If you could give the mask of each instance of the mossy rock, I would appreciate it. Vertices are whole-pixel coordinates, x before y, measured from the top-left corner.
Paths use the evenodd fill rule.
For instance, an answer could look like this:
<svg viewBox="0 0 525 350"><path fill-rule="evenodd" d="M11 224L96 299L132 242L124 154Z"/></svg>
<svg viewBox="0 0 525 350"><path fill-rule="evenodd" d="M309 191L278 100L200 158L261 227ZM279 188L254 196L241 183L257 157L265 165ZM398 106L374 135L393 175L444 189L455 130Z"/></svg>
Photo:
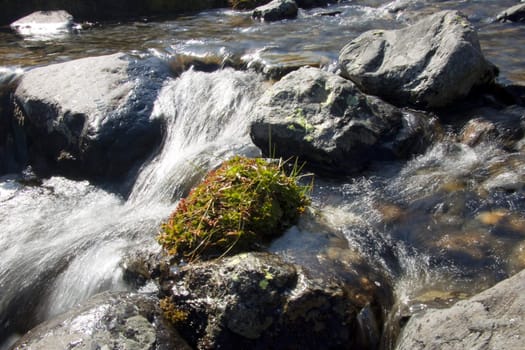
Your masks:
<svg viewBox="0 0 525 350"><path fill-rule="evenodd" d="M162 224L158 241L169 254L190 260L198 258L211 258L223 255L255 250L261 244L280 234L297 222L299 216L309 203L308 193L311 187L298 184L298 169L296 165L288 175L285 171L283 161L272 162L259 158L246 158L237 156L225 162L217 169L209 173L202 183L192 189L187 198L181 200L176 209L167 221Z"/></svg>

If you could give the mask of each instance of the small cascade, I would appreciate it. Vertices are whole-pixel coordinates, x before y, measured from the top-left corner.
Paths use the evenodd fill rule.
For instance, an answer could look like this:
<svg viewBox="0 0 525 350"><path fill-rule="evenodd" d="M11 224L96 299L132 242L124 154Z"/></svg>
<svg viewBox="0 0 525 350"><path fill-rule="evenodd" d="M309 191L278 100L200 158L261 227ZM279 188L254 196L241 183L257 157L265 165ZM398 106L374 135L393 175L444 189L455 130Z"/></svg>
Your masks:
<svg viewBox="0 0 525 350"><path fill-rule="evenodd" d="M179 198L211 168L217 165L223 160L234 154L254 154L258 152L251 142L248 131L250 111L261 92L262 80L255 74L226 69L211 73L195 72L191 70L184 73L178 79L169 81L162 90L154 107L153 116L164 119L167 126L166 136L162 150L142 171L130 196L130 203L147 202L158 202L169 203Z"/></svg>

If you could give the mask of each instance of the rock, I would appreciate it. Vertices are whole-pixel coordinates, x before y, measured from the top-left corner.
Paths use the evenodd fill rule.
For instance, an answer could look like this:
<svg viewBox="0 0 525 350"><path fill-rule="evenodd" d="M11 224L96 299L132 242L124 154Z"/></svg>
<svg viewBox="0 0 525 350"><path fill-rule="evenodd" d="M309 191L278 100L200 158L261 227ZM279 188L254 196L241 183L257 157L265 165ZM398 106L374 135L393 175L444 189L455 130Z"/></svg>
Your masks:
<svg viewBox="0 0 525 350"><path fill-rule="evenodd" d="M302 8L306 8L319 7L326 6L330 3L335 3L339 1L337 0L296 0L298 7Z"/></svg>
<svg viewBox="0 0 525 350"><path fill-rule="evenodd" d="M267 253L248 253L203 263L192 264L182 267L173 275L163 281L163 290L170 296L173 307L186 315L187 319L177 324L177 328L194 348L209 348L234 349L244 348L257 349L277 348L282 349L306 349L333 348L350 349L363 347L362 339L358 334L358 313L364 312L360 319L370 323L377 322L370 305L359 305L338 281L314 278L299 266L287 263L277 256Z"/></svg>
<svg viewBox="0 0 525 350"><path fill-rule="evenodd" d="M56 172L79 178L98 179L115 179L122 178L157 147L162 139L161 120L149 118L155 99L169 70L165 64L154 58L141 60L120 53L107 56L93 57L33 69L24 74L15 93L15 100L18 118L23 120L29 141L32 160L36 172Z"/></svg>
<svg viewBox="0 0 525 350"><path fill-rule="evenodd" d="M489 108L483 108L473 111L480 116L469 120L462 129L459 136L460 141L470 146L474 146L481 143L488 142L496 143L503 148L510 149L515 149L518 142L525 136L525 109L520 106L511 106L501 110Z"/></svg>
<svg viewBox="0 0 525 350"><path fill-rule="evenodd" d="M476 31L462 14L456 11L442 11L426 18L409 27L397 30L376 30L365 32L344 47L340 52L339 61L342 76L355 82L363 92L378 96L397 105L410 105L426 108L444 107L466 96L476 87L491 84L497 74L497 68L486 60L482 54Z"/></svg>
<svg viewBox="0 0 525 350"><path fill-rule="evenodd" d="M177 1L157 0L153 1L137 0L116 1L96 0L72 0L68 1L60 0L26 0L22 2L13 0L3 0L0 2L2 9L0 16L0 25L8 24L20 17L37 10L51 10L62 9L72 14L76 19L93 21L97 20L118 19L125 17L132 17L145 16L159 14L163 15L205 10L220 7L227 7L228 0L205 0Z"/></svg>
<svg viewBox="0 0 525 350"><path fill-rule="evenodd" d="M499 13L496 18L498 21L507 22L505 21L520 22L525 22L525 4L521 3L511 7Z"/></svg>
<svg viewBox="0 0 525 350"><path fill-rule="evenodd" d="M432 349L446 350L459 349L523 349L523 340L525 336L525 270L518 274L467 300L458 302L450 308L441 310L431 309L411 318L405 327L398 342L396 349L402 350L409 349L413 350Z"/></svg>
<svg viewBox="0 0 525 350"><path fill-rule="evenodd" d="M25 36L32 36L64 34L70 32L74 25L73 16L65 11L62 10L58 11L40 11L34 12L10 24L12 25L9 26L19 34Z"/></svg>
<svg viewBox="0 0 525 350"><path fill-rule="evenodd" d="M251 126L251 138L268 156L273 154L286 158L297 156L312 170L334 176L354 173L362 169L371 161L396 157L406 157L411 154L424 150L432 137L433 124L430 118L421 114L409 111L403 111L372 96L362 94L353 83L333 74L314 68L304 67L287 75L266 92L254 107L254 117Z"/></svg>
<svg viewBox="0 0 525 350"><path fill-rule="evenodd" d="M258 7L253 11L252 17L266 21L277 21L285 19L295 18L298 12L298 8L297 3L293 0L274 0L266 5Z"/></svg>
<svg viewBox="0 0 525 350"><path fill-rule="evenodd" d="M250 10L254 9L259 6L265 5L270 2L272 1L270 0L229 0L228 2L230 6L234 9L239 10Z"/></svg>
<svg viewBox="0 0 525 350"><path fill-rule="evenodd" d="M0 67L0 175L20 171L27 161L26 156L25 141L23 138L23 133L20 125L13 117L13 113L11 99L11 95L15 90L19 80L23 73L23 69L7 67Z"/></svg>
<svg viewBox="0 0 525 350"><path fill-rule="evenodd" d="M43 323L27 333L14 344L13 349L131 349L191 349L186 343L161 316L161 311L157 305L158 300L143 295L122 293L103 293L94 297L84 304L72 310Z"/></svg>

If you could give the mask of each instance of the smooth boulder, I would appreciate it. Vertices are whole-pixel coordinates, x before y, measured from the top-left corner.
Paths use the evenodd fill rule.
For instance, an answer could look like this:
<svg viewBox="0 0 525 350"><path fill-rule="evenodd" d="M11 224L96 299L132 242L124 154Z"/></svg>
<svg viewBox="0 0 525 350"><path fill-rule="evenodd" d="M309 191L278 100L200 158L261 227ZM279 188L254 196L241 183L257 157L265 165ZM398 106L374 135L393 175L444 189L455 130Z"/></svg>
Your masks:
<svg viewBox="0 0 525 350"><path fill-rule="evenodd" d="M525 22L525 4L521 3L511 7L499 13L496 18L498 21L507 22L505 21L518 22Z"/></svg>
<svg viewBox="0 0 525 350"><path fill-rule="evenodd" d="M422 108L437 108L446 106L467 96L474 88L492 84L498 72L497 68L485 59L481 50L476 31L463 14L457 11L442 11L428 17L408 27L397 30L373 30L364 33L345 46L340 52L339 61L342 76L355 82L363 92L378 96L394 104L401 106L410 105Z"/></svg>
<svg viewBox="0 0 525 350"><path fill-rule="evenodd" d="M156 299L144 295L121 293L104 293L94 297L80 306L72 310L43 323L27 333L15 343L12 349L114 349L159 350L166 349L187 350L191 349L186 343L163 318Z"/></svg>
<svg viewBox="0 0 525 350"><path fill-rule="evenodd" d="M423 350L488 349L499 349L514 350L523 349L525 334L525 270L516 275L467 300L458 302L450 308L441 310L431 309L411 318L405 327L397 344L396 350Z"/></svg>
<svg viewBox="0 0 525 350"><path fill-rule="evenodd" d="M337 75L316 68L304 67L287 75L268 90L254 106L251 133L252 140L267 155L275 155L285 158L298 156L300 160L306 161L307 168L324 175L337 176L356 173L364 168L370 161L405 157L424 150L433 136L434 120L427 116L406 110L399 109L375 97L361 93L355 85Z"/></svg>
<svg viewBox="0 0 525 350"><path fill-rule="evenodd" d="M30 14L11 23L10 27L19 34L25 36L57 35L67 33L71 31L74 25L73 16L64 10L60 10L58 11L37 11Z"/></svg>
<svg viewBox="0 0 525 350"><path fill-rule="evenodd" d="M265 5L256 8L253 12L252 17L258 19L266 21L277 21L285 19L295 18L298 12L298 8L297 3L293 0L274 0L269 3Z"/></svg>
<svg viewBox="0 0 525 350"><path fill-rule="evenodd" d="M367 339L360 330L359 319L364 323L376 321L369 305L360 305L356 299L359 292L345 288L340 282L311 275L299 266L286 262L278 256L267 253L247 253L217 260L192 264L182 267L172 267L172 276L163 279L163 290L169 296L171 310L181 315L175 326L192 347L200 349L333 349L355 349L364 347ZM367 317L359 317L360 312L367 313Z"/></svg>
<svg viewBox="0 0 525 350"><path fill-rule="evenodd" d="M166 64L155 58L140 59L119 53L112 55L86 58L34 69L25 73L15 91L16 117L23 122L27 135L33 166L36 172L58 173L86 179L116 179L123 178L159 145L162 138L161 120L150 118L155 99L169 71Z"/></svg>

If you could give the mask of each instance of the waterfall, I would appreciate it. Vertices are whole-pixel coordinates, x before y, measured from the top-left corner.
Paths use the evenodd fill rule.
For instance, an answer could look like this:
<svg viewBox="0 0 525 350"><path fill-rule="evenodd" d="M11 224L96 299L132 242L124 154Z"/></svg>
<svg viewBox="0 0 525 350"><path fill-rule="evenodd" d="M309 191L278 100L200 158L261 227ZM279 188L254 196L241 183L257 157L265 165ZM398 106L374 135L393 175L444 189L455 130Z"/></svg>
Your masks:
<svg viewBox="0 0 525 350"><path fill-rule="evenodd" d="M127 200L98 188L84 181L73 181L58 177L45 180L40 187L20 186L13 178L0 182L0 204L4 213L0 218L3 233L0 237L0 332L0 344L15 332L23 332L40 322L66 310L96 293L106 290L124 290L128 288L122 280L121 260L126 254L139 249L159 250L155 239L160 223L170 214L181 195L212 167L234 154L254 154L257 150L250 140L248 132L250 110L261 91L262 84L256 74L226 70L209 73L189 71L165 84L156 102L152 117L165 120L166 135L161 151L141 171L131 194Z"/></svg>

